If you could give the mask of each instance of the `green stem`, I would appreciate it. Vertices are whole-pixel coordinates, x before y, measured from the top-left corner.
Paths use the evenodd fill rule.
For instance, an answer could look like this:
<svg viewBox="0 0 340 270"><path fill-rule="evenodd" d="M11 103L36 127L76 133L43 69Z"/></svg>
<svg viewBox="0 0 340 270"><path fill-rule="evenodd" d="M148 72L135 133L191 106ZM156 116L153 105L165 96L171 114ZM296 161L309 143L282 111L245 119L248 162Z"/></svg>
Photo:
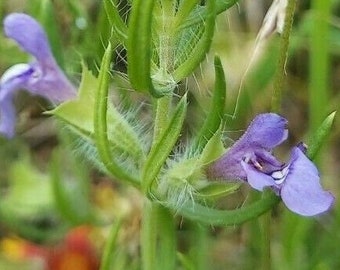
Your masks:
<svg viewBox="0 0 340 270"><path fill-rule="evenodd" d="M166 161L174 147L179 137L183 124L186 113L187 104L186 94L179 102L176 107L167 126L165 127L161 126L162 133L156 134L153 144L146 160L144 166L142 173L142 184L143 190L148 196L152 194L152 186L159 174Z"/></svg>
<svg viewBox="0 0 340 270"><path fill-rule="evenodd" d="M142 253L142 265L144 270L154 269L171 270L175 269L176 261L176 240L174 219L170 211L161 205L146 200L144 204L141 235Z"/></svg>
<svg viewBox="0 0 340 270"><path fill-rule="evenodd" d="M280 45L280 52L276 72L274 79L274 85L272 99L272 111L276 112L280 111L282 95L283 84L285 73L285 67L287 59L287 55L289 44L289 40L292 28L293 19L295 10L296 0L288 0L288 4L286 8L286 12L283 31L281 36Z"/></svg>
<svg viewBox="0 0 340 270"><path fill-rule="evenodd" d="M157 232L157 220L156 216L157 208L157 204L153 203L146 199L144 203L141 228L141 252L142 268L143 270L156 269L155 258L156 260L156 254Z"/></svg>
<svg viewBox="0 0 340 270"><path fill-rule="evenodd" d="M171 72L172 67L174 60L174 53L173 40L174 34L173 23L175 10L174 1L170 0L161 0L162 9L161 7L159 34L159 66L162 72L168 73Z"/></svg>
<svg viewBox="0 0 340 270"><path fill-rule="evenodd" d="M193 237L192 241L193 251L191 255L195 268L193 269L198 270L204 270L209 269L207 261L208 255L208 230L207 226L204 225L199 223L192 223L193 231Z"/></svg>
<svg viewBox="0 0 340 270"><path fill-rule="evenodd" d="M158 209L157 213L159 233L158 237L159 249L157 269L167 270L171 270L176 269L176 234L174 220L172 213L166 208L158 204Z"/></svg>
<svg viewBox="0 0 340 270"><path fill-rule="evenodd" d="M164 96L164 97L156 99L156 106L155 119L154 124L155 122L154 131L154 135L153 142L155 143L158 139L163 130L166 129L169 119L170 106L171 104L172 96Z"/></svg>
<svg viewBox="0 0 340 270"><path fill-rule="evenodd" d="M141 236L142 240L142 264L144 270L155 269L159 268L164 270L168 269L170 270L175 269L176 249L176 245L173 218L169 210L154 202L146 201L144 205L143 215L142 230ZM165 96L156 100L155 124L153 142L151 149L155 146L166 128L167 128L169 120L169 114L172 96ZM160 246L160 256L156 256L157 240L159 240ZM155 261L157 257L159 260Z"/></svg>
<svg viewBox="0 0 340 270"><path fill-rule="evenodd" d="M121 220L119 220L113 224L109 237L105 246L101 261L100 270L108 270L112 269L111 266L112 258L116 249L116 245L118 233L121 226Z"/></svg>
<svg viewBox="0 0 340 270"><path fill-rule="evenodd" d="M289 41L292 29L294 14L295 12L296 0L288 0L285 17L283 31L281 36L280 45L280 52L275 75L274 80L274 87L272 97L272 103L271 105L272 111L280 113L281 109L282 95L283 87L283 83L285 76L285 68L287 60ZM269 211L263 215L260 219L261 231L261 241L262 245L261 250L261 261L262 269L267 270L271 270L271 261L270 254L271 244L270 240L271 208Z"/></svg>
<svg viewBox="0 0 340 270"><path fill-rule="evenodd" d="M263 215L260 219L261 231L261 263L262 265L261 269L264 270L270 270L271 268L271 244L270 240L271 216L271 209Z"/></svg>
<svg viewBox="0 0 340 270"><path fill-rule="evenodd" d="M197 221L207 225L216 226L235 226L256 218L265 213L270 209L276 205L282 200L272 192L265 192L262 199L255 202L247 206L232 210L220 210L204 206L198 203L193 203L189 202L184 204L180 209L174 209L181 215L193 221Z"/></svg>
<svg viewBox="0 0 340 270"><path fill-rule="evenodd" d="M311 31L310 50L310 74L309 97L309 102L310 106L309 108L310 128L312 132L316 130L324 118L328 102L329 66L330 59L329 56L329 25L331 6L331 0L312 0L313 20L313 26Z"/></svg>

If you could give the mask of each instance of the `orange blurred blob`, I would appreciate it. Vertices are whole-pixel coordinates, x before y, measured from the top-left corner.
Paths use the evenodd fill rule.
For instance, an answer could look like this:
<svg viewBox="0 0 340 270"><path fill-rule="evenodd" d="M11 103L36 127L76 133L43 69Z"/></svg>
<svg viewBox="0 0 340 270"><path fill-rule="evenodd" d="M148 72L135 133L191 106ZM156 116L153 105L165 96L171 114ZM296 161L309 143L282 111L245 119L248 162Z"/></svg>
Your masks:
<svg viewBox="0 0 340 270"><path fill-rule="evenodd" d="M54 246L41 246L19 238L6 238L1 241L1 249L3 254L9 259L13 261L38 260L42 261L45 270L95 270L99 269L99 261L97 252L89 236L91 231L91 229L87 227L79 227L69 231L62 242Z"/></svg>
<svg viewBox="0 0 340 270"><path fill-rule="evenodd" d="M89 238L90 229L86 227L81 227L74 229L66 236L64 241L61 245L54 248L50 250L47 260L48 265L47 270L73 270L77 269L82 270L95 270L99 268L99 261L97 257L96 251L94 247Z"/></svg>

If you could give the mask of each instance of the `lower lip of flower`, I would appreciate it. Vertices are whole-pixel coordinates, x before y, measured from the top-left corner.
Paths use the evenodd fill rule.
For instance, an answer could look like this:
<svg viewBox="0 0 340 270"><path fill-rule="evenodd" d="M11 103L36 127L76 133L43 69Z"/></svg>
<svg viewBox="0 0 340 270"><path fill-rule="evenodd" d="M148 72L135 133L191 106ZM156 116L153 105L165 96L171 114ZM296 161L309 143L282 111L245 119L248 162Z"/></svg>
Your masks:
<svg viewBox="0 0 340 270"><path fill-rule="evenodd" d="M276 171L274 171L271 175L271 176L274 180L277 185L278 183L278 185L283 183L288 173L288 166L284 167L282 170Z"/></svg>

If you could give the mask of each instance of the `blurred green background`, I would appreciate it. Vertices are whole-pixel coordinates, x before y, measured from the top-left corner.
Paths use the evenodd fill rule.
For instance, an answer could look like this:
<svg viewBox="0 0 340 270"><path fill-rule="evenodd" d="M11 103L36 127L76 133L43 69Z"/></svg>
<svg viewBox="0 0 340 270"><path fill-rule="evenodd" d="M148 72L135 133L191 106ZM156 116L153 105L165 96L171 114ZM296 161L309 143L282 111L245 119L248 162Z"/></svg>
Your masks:
<svg viewBox="0 0 340 270"><path fill-rule="evenodd" d="M53 119L40 113L50 107L46 101L22 92L15 99L19 117L17 125L18 135L12 140L0 139L0 269L18 269L97 269L100 256L112 222L124 216L124 221L119 234L120 251L116 254L116 269L139 269L139 230L141 198L136 191L112 181L77 157L77 144L58 135L59 124ZM210 53L195 74L181 84L178 90L189 89L190 106L187 122L187 132L189 136L203 118L204 108L209 107L207 97L214 83L213 57L216 53L221 57L227 81L227 123L225 129L225 137L227 144L238 138L254 115L270 110L271 98L279 44L279 35L274 33L260 44L256 43L256 37L271 1L263 0L244 0L226 12L218 16L213 44ZM280 151L285 155L290 147L302 140L308 140L308 136L320 123L324 117L340 106L340 1L298 1L286 70L282 103L282 113L289 121L290 139ZM47 31L55 57L70 79L76 84L80 82L81 60L85 62L93 73L97 73L107 40L112 36L102 1L44 0L3 0L0 4L0 21L10 12L26 12L39 20ZM305 218L292 214L281 205L273 211L272 238L272 269L340 269L340 211L337 202L330 214L317 218ZM210 269L259 269L260 244L259 225L256 220L239 227L219 228L209 228L208 248ZM339 121L337 116L332 133L317 159L323 185L337 197L339 193L340 158ZM5 38L1 28L0 43L0 75L13 64L27 61L29 56L21 51L13 41ZM131 90L121 74L126 72L125 52L119 45L116 49L114 83L117 95L125 101ZM191 235L192 223L178 218L179 251L187 251L187 242ZM224 205L246 202L257 196L245 187L232 198L220 203ZM128 0L120 0L119 5L124 16L128 13ZM131 101L149 103L147 97L133 96ZM66 249L64 262L61 255L55 259L55 254L62 254ZM72 257L69 246L79 257ZM237 106L236 118L232 117Z"/></svg>

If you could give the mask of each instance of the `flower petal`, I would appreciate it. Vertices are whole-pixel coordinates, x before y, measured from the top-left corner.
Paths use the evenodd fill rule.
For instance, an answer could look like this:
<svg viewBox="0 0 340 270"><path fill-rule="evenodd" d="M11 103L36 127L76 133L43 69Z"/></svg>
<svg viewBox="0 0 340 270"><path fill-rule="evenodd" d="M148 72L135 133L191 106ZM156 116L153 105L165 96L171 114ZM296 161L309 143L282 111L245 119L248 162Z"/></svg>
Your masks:
<svg viewBox="0 0 340 270"><path fill-rule="evenodd" d="M21 87L27 90L33 94L42 96L48 99L53 102L58 103L72 99L76 97L76 90L72 84L67 78L63 72L55 62L45 62L43 66L38 62L31 64L31 68L35 71L31 75L29 80Z"/></svg>
<svg viewBox="0 0 340 270"><path fill-rule="evenodd" d="M217 179L231 179L246 180L247 176L240 162L246 158L255 162L257 158L261 160L267 171L280 170L283 164L276 160L268 151L275 147L287 138L288 134L288 130L286 129L287 121L285 118L273 113L266 113L256 116L244 134L222 157L211 164L206 168L207 177Z"/></svg>
<svg viewBox="0 0 340 270"><path fill-rule="evenodd" d="M330 209L334 201L333 195L329 192L323 190L320 184L320 180L317 168L315 166L304 154L298 147L293 147L292 154L288 174L281 190L281 196L284 203L291 211L304 216L312 216L320 214Z"/></svg>
<svg viewBox="0 0 340 270"><path fill-rule="evenodd" d="M264 173L258 170L251 165L243 161L242 160L241 164L247 176L247 181L250 185L252 187L257 190L262 191L263 191L264 188L269 187L276 187L276 184L274 180L271 176Z"/></svg>
<svg viewBox="0 0 340 270"><path fill-rule="evenodd" d="M5 71L0 80L0 100L4 99L7 95L12 94L16 91L20 89L29 79L34 71L30 65L26 64L16 64L11 67Z"/></svg>
<svg viewBox="0 0 340 270"><path fill-rule="evenodd" d="M72 99L76 96L76 91L73 85L69 81L59 67L54 63L45 62L46 66L42 68L39 62L28 64L17 64L8 69L1 78L0 83L0 100L5 96L20 89L24 89L35 95L43 96L53 102L58 103Z"/></svg>
<svg viewBox="0 0 340 270"><path fill-rule="evenodd" d="M246 175L241 165L242 158L245 153L243 152L234 153L230 148L223 156L210 164L206 168L206 174L209 179L232 180L246 180Z"/></svg>
<svg viewBox="0 0 340 270"><path fill-rule="evenodd" d="M263 113L265 114L260 114L254 118L254 119L250 124L247 130L243 136L239 140L236 144L244 144L250 146L257 146L262 147L267 149L271 149L282 143L288 136L288 132L287 127L288 121L284 118L274 113Z"/></svg>
<svg viewBox="0 0 340 270"><path fill-rule="evenodd" d="M14 105L12 103L12 95L7 95L5 98L0 100L0 133L9 138L13 137L15 133L15 125L16 117Z"/></svg>
<svg viewBox="0 0 340 270"><path fill-rule="evenodd" d="M15 122L16 118L15 113L15 108L12 102L13 95L17 91L27 83L33 72L33 70L30 65L26 64L18 64L13 66L6 71L1 78L0 83L0 133L9 138L13 137L15 132Z"/></svg>
<svg viewBox="0 0 340 270"><path fill-rule="evenodd" d="M20 45L22 49L36 57L39 61L43 62L46 59L53 58L47 37L45 32L39 23L34 19L28 15L21 13L13 13L4 18L4 32L8 37L13 39Z"/></svg>
<svg viewBox="0 0 340 270"><path fill-rule="evenodd" d="M28 15L21 13L13 13L4 18L4 30L7 36L13 39L26 51L32 54L36 58L36 62L28 64L17 64L8 69L3 75L0 80L0 132L9 137L14 136L15 124L15 109L12 100L14 94L17 90L24 89L33 94L42 96L53 102L58 103L75 98L76 96L76 91L74 87L57 64L51 52L47 37L43 29L37 21Z"/></svg>
<svg viewBox="0 0 340 270"><path fill-rule="evenodd" d="M17 64L8 69L3 75L0 80L0 133L4 134L7 137L11 137L14 135L15 123L15 109L12 103L12 99L15 92L21 89L25 89L31 93L42 96L53 102L57 103L71 99L76 96L76 91L73 86L59 68L58 66L54 65L49 66L42 70L38 62L31 64Z"/></svg>
<svg viewBox="0 0 340 270"><path fill-rule="evenodd" d="M280 171L284 166L285 164L278 160L269 152L263 149L254 149L254 154L250 157L250 161L254 164L255 163L259 163L261 167L261 171L266 174L270 174L276 171Z"/></svg>

